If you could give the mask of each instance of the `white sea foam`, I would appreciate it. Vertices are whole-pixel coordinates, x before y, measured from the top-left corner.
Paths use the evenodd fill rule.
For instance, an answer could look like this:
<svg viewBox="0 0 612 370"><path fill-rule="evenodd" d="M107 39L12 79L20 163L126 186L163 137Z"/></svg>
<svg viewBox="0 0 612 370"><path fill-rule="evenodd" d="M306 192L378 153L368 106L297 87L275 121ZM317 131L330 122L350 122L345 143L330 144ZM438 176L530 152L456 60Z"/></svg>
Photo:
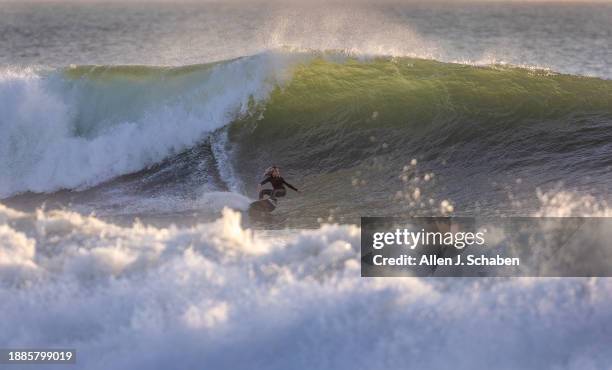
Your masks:
<svg viewBox="0 0 612 370"><path fill-rule="evenodd" d="M226 209L217 221L188 228L159 228L137 224L125 228L67 211L17 212L0 205L0 311L6 320L0 320L0 342L4 347L55 346L78 349L78 369L166 369L170 368L305 369L406 368L445 369L450 363L456 369L505 368L602 369L612 361L607 345L610 340L612 279L479 279L359 278L359 228L355 226L324 225L317 230L259 234L240 226L240 214Z"/></svg>

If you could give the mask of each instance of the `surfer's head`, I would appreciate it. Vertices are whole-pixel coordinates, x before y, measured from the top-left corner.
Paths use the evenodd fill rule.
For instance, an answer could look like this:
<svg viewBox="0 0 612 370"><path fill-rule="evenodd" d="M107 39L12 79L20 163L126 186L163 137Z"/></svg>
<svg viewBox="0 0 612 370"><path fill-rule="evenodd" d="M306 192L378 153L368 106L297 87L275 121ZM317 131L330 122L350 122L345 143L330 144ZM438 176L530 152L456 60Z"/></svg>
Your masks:
<svg viewBox="0 0 612 370"><path fill-rule="evenodd" d="M264 175L265 176L272 176L276 177L280 176L280 167L276 166L277 165L272 165L265 170Z"/></svg>

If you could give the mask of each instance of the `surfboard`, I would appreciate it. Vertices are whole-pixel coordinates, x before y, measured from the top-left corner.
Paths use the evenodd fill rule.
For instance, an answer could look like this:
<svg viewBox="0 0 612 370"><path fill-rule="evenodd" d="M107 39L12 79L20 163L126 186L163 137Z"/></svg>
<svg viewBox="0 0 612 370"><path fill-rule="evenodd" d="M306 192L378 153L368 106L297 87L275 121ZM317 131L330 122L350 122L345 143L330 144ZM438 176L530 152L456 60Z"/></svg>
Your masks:
<svg viewBox="0 0 612 370"><path fill-rule="evenodd" d="M249 206L249 210L248 208L249 213L269 213L273 211L276 207L276 203L273 200L269 199L261 199L263 200L259 200L252 202Z"/></svg>

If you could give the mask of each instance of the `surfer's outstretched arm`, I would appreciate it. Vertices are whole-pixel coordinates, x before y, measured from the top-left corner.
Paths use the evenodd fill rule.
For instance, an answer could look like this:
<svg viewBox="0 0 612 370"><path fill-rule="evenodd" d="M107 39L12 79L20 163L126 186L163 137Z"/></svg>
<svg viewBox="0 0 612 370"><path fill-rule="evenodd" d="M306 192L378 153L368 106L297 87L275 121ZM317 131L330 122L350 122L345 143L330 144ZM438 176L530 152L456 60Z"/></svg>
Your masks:
<svg viewBox="0 0 612 370"><path fill-rule="evenodd" d="M287 185L288 187L297 192L299 192L299 190L295 187L292 185L288 183L283 179L283 184Z"/></svg>

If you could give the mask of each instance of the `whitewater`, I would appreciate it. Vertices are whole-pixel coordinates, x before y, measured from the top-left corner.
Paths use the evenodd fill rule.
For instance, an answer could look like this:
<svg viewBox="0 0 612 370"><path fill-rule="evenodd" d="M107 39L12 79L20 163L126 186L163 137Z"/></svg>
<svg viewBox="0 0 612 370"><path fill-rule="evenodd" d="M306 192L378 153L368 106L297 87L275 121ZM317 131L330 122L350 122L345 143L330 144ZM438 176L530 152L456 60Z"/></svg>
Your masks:
<svg viewBox="0 0 612 370"><path fill-rule="evenodd" d="M612 339L612 281L607 278L360 278L360 217L416 215L610 217L612 169L612 49L609 45L612 9L608 4L401 4L309 4L245 3L223 4L13 4L0 6L0 143L0 318L0 348L47 347L77 348L77 369L371 369L375 368L462 369L607 369L612 360L608 345ZM252 219L246 211L264 169L274 162L281 165L284 178L305 192L289 193L270 219Z"/></svg>
<svg viewBox="0 0 612 370"><path fill-rule="evenodd" d="M609 308L610 279L546 279L542 278L478 279L359 278L359 228L351 225L325 225L316 230L260 234L241 226L239 213L226 209L218 220L187 228L174 227L159 228L136 223L129 227L113 225L96 218L67 211L25 213L1 207L0 242L1 309L4 317L19 318L0 322L0 342L7 347L50 346L78 348L79 369L183 368L200 367L247 369L327 368L446 368L450 359L458 369L486 368L533 368L604 369L611 360L607 346L611 316ZM576 199L567 194L561 199L542 198L542 215L568 215L575 212L610 217L610 208L598 209L587 199Z"/></svg>
<svg viewBox="0 0 612 370"><path fill-rule="evenodd" d="M63 74L79 73L69 68L66 72L44 71L5 71L0 81L0 98L4 104L2 124L3 129L1 170L5 174L0 185L0 196L5 197L22 191L45 192L91 186L120 175L137 171L192 146L206 134L227 124L247 112L249 101L264 98L275 82L269 79L277 63L283 63L282 58L271 59L265 54L258 57L231 62L220 67L204 66L198 72L197 80L183 81L179 75L176 82L168 84L162 69L160 75L132 84L121 79L121 69L118 77L105 82L103 70L89 80L75 76L72 80L64 78ZM91 66L92 74L101 68Z"/></svg>

